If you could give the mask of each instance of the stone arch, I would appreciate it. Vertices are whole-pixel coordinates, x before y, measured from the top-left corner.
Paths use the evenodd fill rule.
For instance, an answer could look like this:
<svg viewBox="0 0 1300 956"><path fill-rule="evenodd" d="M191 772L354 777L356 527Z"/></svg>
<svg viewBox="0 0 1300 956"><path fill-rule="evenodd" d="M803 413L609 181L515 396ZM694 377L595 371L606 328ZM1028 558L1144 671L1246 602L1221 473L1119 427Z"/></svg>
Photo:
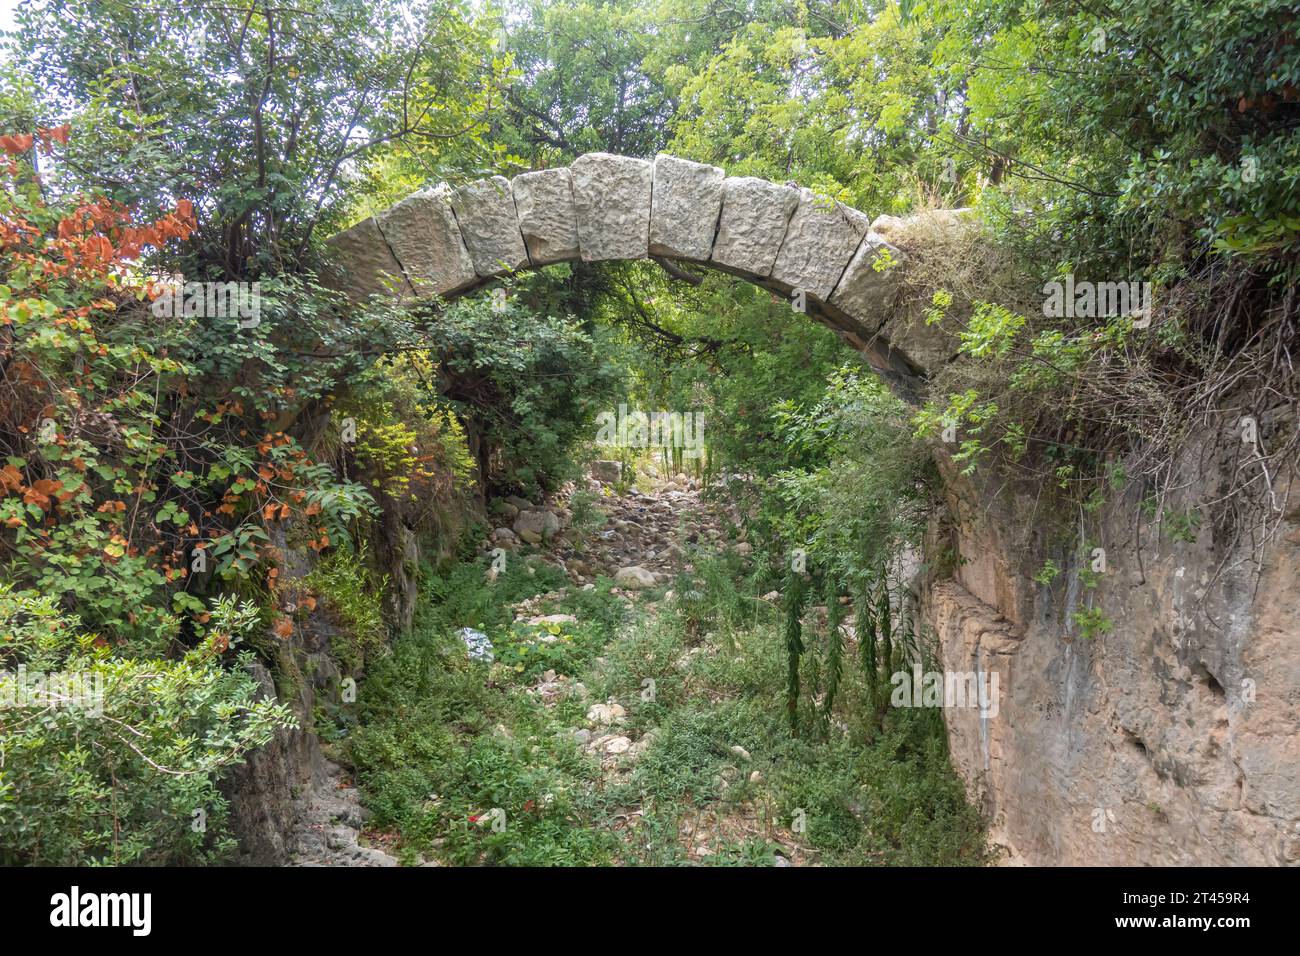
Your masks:
<svg viewBox="0 0 1300 956"><path fill-rule="evenodd" d="M926 370L894 332L896 303L908 255L886 238L902 220L887 216L872 219L856 209L819 199L810 189L748 177L727 177L721 168L660 154L653 161L604 153L580 155L569 167L527 172L508 179L499 175L453 189L444 184L421 190L328 240L337 260L330 282L358 299L395 294L409 301L433 295L449 301L516 271L566 261L600 261L660 258L718 269L786 297L858 350L901 397L916 401Z"/></svg>

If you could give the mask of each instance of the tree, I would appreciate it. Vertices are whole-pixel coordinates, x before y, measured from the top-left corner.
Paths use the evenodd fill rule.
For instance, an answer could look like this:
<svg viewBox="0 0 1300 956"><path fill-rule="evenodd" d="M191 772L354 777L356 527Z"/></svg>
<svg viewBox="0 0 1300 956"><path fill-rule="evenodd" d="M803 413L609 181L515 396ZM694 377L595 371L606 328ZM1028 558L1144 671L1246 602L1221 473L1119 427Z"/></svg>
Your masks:
<svg viewBox="0 0 1300 956"><path fill-rule="evenodd" d="M149 210L184 196L195 199L199 228L172 267L192 277L235 279L280 274L310 263L312 238L339 226L348 202L345 187L378 147L420 143L424 160L435 153L450 166L475 153L486 120L499 104L485 36L460 0L432 0L411 5L373 4L340 0L307 0L287 6L256 0L225 5L193 0L51 0L21 9L11 51L34 93L28 116L8 117L7 125L66 114L68 106L100 114L99 135L76 142L67 158L77 188L97 187L117 201Z"/></svg>

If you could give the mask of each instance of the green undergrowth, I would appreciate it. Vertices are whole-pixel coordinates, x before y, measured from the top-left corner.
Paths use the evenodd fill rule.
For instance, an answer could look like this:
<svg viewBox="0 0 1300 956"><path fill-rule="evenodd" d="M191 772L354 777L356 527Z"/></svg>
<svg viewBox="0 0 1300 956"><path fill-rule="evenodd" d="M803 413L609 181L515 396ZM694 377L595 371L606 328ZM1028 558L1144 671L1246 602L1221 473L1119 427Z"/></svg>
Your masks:
<svg viewBox="0 0 1300 956"><path fill-rule="evenodd" d="M710 838L706 865L773 865L783 832L787 845L796 817L804 821L796 839L807 857L830 865L976 865L986 861L983 827L950 766L942 729L933 712L894 711L871 729L852 718L853 694L845 693L845 719L793 736L784 716L785 655L775 614L740 594L724 567L701 562L697 595L660 603L656 613L626 609L604 580L593 591L567 591L541 608L541 614L571 614L578 620L530 627L514 623L510 605L559 584L546 566L518 561L493 584L482 565L461 564L429 577L417 623L372 670L360 693L360 725L351 738L350 755L375 827L398 834L403 862L431 859L458 865L675 865L694 862L679 835L684 821L707 809L719 817L765 821L734 836L726 827ZM612 774L572 742L589 706L597 701L617 701L627 713L615 732L651 743L626 773ZM548 669L584 684L588 694L563 693L549 706L529 691ZM469 660L457 631L466 625L486 631L498 659L492 666ZM704 607L724 628L700 631L715 619L696 616Z"/></svg>

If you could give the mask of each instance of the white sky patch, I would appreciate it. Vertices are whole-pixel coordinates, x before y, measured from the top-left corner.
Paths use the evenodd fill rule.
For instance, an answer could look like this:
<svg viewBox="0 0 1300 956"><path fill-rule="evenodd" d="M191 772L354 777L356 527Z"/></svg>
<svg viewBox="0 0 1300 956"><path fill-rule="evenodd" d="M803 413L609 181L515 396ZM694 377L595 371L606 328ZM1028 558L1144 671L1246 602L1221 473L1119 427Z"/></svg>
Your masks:
<svg viewBox="0 0 1300 956"><path fill-rule="evenodd" d="M14 16L19 0L0 0L0 31L7 31L12 29L14 25Z"/></svg>

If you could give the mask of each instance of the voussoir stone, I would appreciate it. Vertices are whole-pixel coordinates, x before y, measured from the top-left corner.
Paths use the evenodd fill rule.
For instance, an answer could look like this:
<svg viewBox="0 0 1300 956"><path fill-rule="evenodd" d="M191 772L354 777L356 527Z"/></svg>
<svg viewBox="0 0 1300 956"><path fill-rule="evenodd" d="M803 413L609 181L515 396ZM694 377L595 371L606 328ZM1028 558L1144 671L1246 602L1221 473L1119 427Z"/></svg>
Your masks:
<svg viewBox="0 0 1300 956"><path fill-rule="evenodd" d="M501 175L461 186L451 193L451 202L462 237L478 275L484 277L499 276L530 265L521 234L510 181Z"/></svg>
<svg viewBox="0 0 1300 956"><path fill-rule="evenodd" d="M574 206L571 170L566 167L520 174L512 180L512 188L520 231L530 260L536 266L580 258L576 210Z"/></svg>
<svg viewBox="0 0 1300 956"><path fill-rule="evenodd" d="M868 332L878 331L888 318L901 282L906 256L902 251L891 245L878 233L871 229L862 241L829 299L830 304L851 316Z"/></svg>
<svg viewBox="0 0 1300 956"><path fill-rule="evenodd" d="M725 176L723 169L659 153L655 158L649 245L650 254L707 262L711 253L722 204L722 186Z"/></svg>
<svg viewBox="0 0 1300 956"><path fill-rule="evenodd" d="M836 202L820 198L811 189L800 190L799 204L790 220L782 246L771 273L771 278L796 290L801 290L823 302L827 300L868 230L870 221L865 214Z"/></svg>
<svg viewBox="0 0 1300 956"><path fill-rule="evenodd" d="M345 292L352 298L359 301L376 294L391 295L395 289L401 298L410 297L413 293L405 278L402 267L378 227L373 217L369 217L332 237L326 243L334 252L335 261L325 278L326 284Z"/></svg>
<svg viewBox="0 0 1300 956"><path fill-rule="evenodd" d="M577 158L571 166L574 203L576 211L581 258L585 261L646 258L648 254L653 166L650 161L602 153L590 153Z"/></svg>
<svg viewBox="0 0 1300 956"><path fill-rule="evenodd" d="M450 190L444 183L436 187L418 191L381 214L377 220L379 228L417 293L424 295L446 295L469 287L479 280L457 225L450 201Z"/></svg>
<svg viewBox="0 0 1300 956"><path fill-rule="evenodd" d="M723 181L721 214L710 260L718 264L760 277L768 276L771 272L784 238L789 220L799 204L799 192L791 187L752 177L728 177Z"/></svg>

